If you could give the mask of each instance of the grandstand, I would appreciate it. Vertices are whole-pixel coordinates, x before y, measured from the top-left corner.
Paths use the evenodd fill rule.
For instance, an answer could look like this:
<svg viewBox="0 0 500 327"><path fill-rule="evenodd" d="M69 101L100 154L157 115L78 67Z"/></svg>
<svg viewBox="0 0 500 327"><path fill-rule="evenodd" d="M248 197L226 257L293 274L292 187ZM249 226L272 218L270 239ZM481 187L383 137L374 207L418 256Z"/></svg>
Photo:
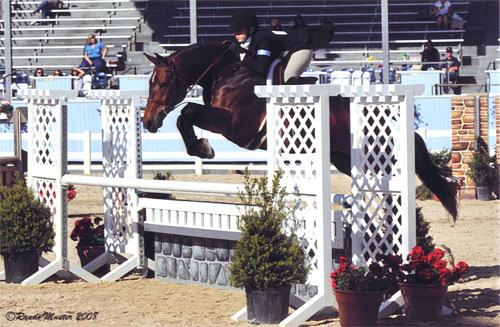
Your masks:
<svg viewBox="0 0 500 327"><path fill-rule="evenodd" d="M12 1L13 61L15 69L32 72L37 66L49 71L58 68L66 70L80 62L84 40L89 33L94 32L103 40L110 49L107 59L114 73L147 73L152 69L144 59L142 52L167 53L190 43L190 0L61 0L59 8L53 10L54 17L41 23L39 16L30 15L39 1L20 0ZM498 57L498 5L495 1L453 0L453 8L465 21L463 28L437 29L433 18L423 15L433 2L425 0L390 0L389 5L389 25L391 61L395 69L399 69L402 64L411 64L419 61L422 43L430 37L443 55L446 46L452 46L460 58L472 66L462 66L461 74L480 84L484 82L484 70L493 68L492 64ZM244 6L257 13L262 28L268 28L271 18L277 17L285 29L292 27L294 15L300 13L309 25L317 25L324 21L333 21L336 27L336 35L329 48L316 53L314 63L317 69L329 68L335 70L350 68L355 69L368 66L377 67L382 57L380 0L247 0ZM229 18L234 10L241 8L241 1L229 0L197 0L197 31L198 41L220 41L231 38L228 26ZM495 46L482 47L492 41L496 42ZM0 49L0 60L3 60L3 43ZM482 38L478 37L481 30L487 34Z"/></svg>

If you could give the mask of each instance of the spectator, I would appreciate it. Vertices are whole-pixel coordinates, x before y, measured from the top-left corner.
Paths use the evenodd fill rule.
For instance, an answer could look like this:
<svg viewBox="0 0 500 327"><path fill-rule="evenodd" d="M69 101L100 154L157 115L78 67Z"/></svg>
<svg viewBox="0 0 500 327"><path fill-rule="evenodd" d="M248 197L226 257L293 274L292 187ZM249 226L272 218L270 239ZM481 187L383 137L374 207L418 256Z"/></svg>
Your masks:
<svg viewBox="0 0 500 327"><path fill-rule="evenodd" d="M72 78L72 87L73 89L78 91L79 95L83 90L84 85L83 81L83 77L86 73L81 69L77 67L73 67L71 70L70 74Z"/></svg>
<svg viewBox="0 0 500 327"><path fill-rule="evenodd" d="M41 68L36 68L34 72L34 77L44 77L45 75L44 70Z"/></svg>
<svg viewBox="0 0 500 327"><path fill-rule="evenodd" d="M434 48L432 40L429 39L426 43L425 43L423 52L421 54L421 61L424 63L428 62L430 64L423 64L422 66L422 71L439 69L439 65L440 59L439 51L435 48Z"/></svg>
<svg viewBox="0 0 500 327"><path fill-rule="evenodd" d="M85 69L87 69L93 66L95 67L96 72L100 72L105 70L106 64L104 58L106 57L108 50L105 45L101 42L96 40L96 36L94 34L90 34L87 38L86 43L84 47L83 59L79 67Z"/></svg>
<svg viewBox="0 0 500 327"><path fill-rule="evenodd" d="M292 30L297 30L307 28L308 26L307 24L303 18L300 14L297 14L294 19L294 24L291 29Z"/></svg>
<svg viewBox="0 0 500 327"><path fill-rule="evenodd" d="M63 76L63 74L61 70L57 69L53 71L49 76Z"/></svg>
<svg viewBox="0 0 500 327"><path fill-rule="evenodd" d="M432 15L433 13L436 18L436 23L438 28L448 28L450 27L449 23L452 15L451 9L451 5L450 1L446 0L439 0L437 1L436 1L431 9L431 13Z"/></svg>
<svg viewBox="0 0 500 327"><path fill-rule="evenodd" d="M283 31L282 25L280 23L278 18L272 18L271 20L270 27L271 31Z"/></svg>
<svg viewBox="0 0 500 327"><path fill-rule="evenodd" d="M57 8L58 2L57 0L41 0L37 8L30 14L34 15L38 12L42 13L41 14L42 19L50 18L51 16L52 9L53 9ZM37 23L37 21L34 21L30 24L33 25Z"/></svg>
<svg viewBox="0 0 500 327"><path fill-rule="evenodd" d="M459 70L460 64L457 58L453 56L453 51L451 47L447 47L446 50L446 57L443 62L441 66L442 71L445 73L444 82L447 83L456 83L459 75Z"/></svg>

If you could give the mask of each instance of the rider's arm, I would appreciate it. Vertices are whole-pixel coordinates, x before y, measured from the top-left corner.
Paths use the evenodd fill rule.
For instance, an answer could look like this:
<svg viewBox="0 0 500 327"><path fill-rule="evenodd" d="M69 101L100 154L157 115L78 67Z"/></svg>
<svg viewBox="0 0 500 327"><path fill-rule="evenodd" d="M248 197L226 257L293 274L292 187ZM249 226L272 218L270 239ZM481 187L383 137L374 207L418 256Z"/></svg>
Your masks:
<svg viewBox="0 0 500 327"><path fill-rule="evenodd" d="M264 39L256 45L255 49L256 49L255 53L247 53L244 58L243 62L247 67L256 72L262 76L266 76L272 60L271 44L272 40L270 39Z"/></svg>

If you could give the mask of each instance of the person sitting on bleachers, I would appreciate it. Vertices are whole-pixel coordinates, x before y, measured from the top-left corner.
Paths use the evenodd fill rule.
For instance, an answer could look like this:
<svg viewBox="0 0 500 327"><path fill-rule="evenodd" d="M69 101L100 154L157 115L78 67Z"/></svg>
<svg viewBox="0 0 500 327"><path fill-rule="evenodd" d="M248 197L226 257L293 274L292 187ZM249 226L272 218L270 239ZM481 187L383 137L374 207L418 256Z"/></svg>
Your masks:
<svg viewBox="0 0 500 327"><path fill-rule="evenodd" d="M283 51L287 51L291 53L290 58L284 72L284 82L287 84L302 84L310 82L307 78L303 78L299 76L307 69L312 58L313 48L322 47L330 41L333 35L333 25L327 24L308 29L304 29L297 31L274 33L268 30L259 30L259 25L255 14L247 11L240 11L233 14L231 25L236 43L231 43L228 49L238 55L245 66L266 78L268 71L273 60L279 58Z"/></svg>
<svg viewBox="0 0 500 327"><path fill-rule="evenodd" d="M58 77L59 76L63 76L63 74L61 70L59 69L57 69L53 71L52 72L49 76L54 76Z"/></svg>
<svg viewBox="0 0 500 327"><path fill-rule="evenodd" d="M436 18L436 23L438 28L449 28L451 24L449 24L452 14L450 1L446 0L439 0L437 1L436 1L431 9L431 13L432 15L433 13Z"/></svg>
<svg viewBox="0 0 500 327"><path fill-rule="evenodd" d="M441 66L441 68L444 74L444 82L447 83L456 83L458 79L459 74L459 70L460 64L457 58L453 56L453 51L451 47L447 47L446 50L446 57L443 62Z"/></svg>
<svg viewBox="0 0 500 327"><path fill-rule="evenodd" d="M83 77L86 73L81 69L77 67L73 67L71 70L70 75L72 78L72 89L77 90L79 94L83 91L83 87L84 83L83 81Z"/></svg>
<svg viewBox="0 0 500 327"><path fill-rule="evenodd" d="M83 59L79 67L84 69L88 69L92 67L95 67L96 72L100 72L104 71L106 67L106 63L104 59L107 54L108 50L106 46L101 41L97 42L95 34L91 34L86 38L86 43L84 49Z"/></svg>
<svg viewBox="0 0 500 327"><path fill-rule="evenodd" d="M59 0L41 0L37 8L30 14L34 15L40 11L42 19L50 18L51 16L52 9L53 9L57 8ZM37 23L37 21L34 21L30 24L33 25Z"/></svg>
<svg viewBox="0 0 500 327"><path fill-rule="evenodd" d="M280 23L278 18L272 18L270 24L270 30L273 31L283 31L283 28L281 24Z"/></svg>
<svg viewBox="0 0 500 327"><path fill-rule="evenodd" d="M431 70L435 70L439 69L439 65L440 59L439 51L435 48L434 48L432 40L429 39L425 44L424 47L425 47L422 53L421 54L421 59L422 63L430 62L429 63L431 64L423 64L422 66L422 70L424 71Z"/></svg>
<svg viewBox="0 0 500 327"><path fill-rule="evenodd" d="M36 68L33 75L35 76L33 77L44 77L45 75L44 70L41 68Z"/></svg>

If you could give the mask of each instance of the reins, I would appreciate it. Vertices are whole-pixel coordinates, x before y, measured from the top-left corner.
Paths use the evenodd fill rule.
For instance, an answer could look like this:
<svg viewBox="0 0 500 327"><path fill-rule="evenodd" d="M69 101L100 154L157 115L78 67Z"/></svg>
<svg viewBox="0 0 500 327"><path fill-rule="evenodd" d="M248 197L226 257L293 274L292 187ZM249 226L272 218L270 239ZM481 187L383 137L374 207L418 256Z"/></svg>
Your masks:
<svg viewBox="0 0 500 327"><path fill-rule="evenodd" d="M227 51L228 53L228 48L219 55L214 60L203 72L195 81L195 82L190 85L187 89L187 93L193 89L193 88L208 72L218 62Z"/></svg>
<svg viewBox="0 0 500 327"><path fill-rule="evenodd" d="M170 64L173 74L184 86L188 85L187 88L186 94L190 92L198 83L220 60L228 51L228 49L225 50L212 61L212 62L202 73L192 84L185 83L183 79L176 72L177 70L173 61L172 60ZM167 116L167 108L172 106L174 111L175 107L176 108L183 103L176 104L178 105L173 106L169 102L169 104L162 107L161 109ZM158 104L164 104L159 101L153 100L148 101ZM172 94L175 94L175 84L174 82L173 90Z"/></svg>

